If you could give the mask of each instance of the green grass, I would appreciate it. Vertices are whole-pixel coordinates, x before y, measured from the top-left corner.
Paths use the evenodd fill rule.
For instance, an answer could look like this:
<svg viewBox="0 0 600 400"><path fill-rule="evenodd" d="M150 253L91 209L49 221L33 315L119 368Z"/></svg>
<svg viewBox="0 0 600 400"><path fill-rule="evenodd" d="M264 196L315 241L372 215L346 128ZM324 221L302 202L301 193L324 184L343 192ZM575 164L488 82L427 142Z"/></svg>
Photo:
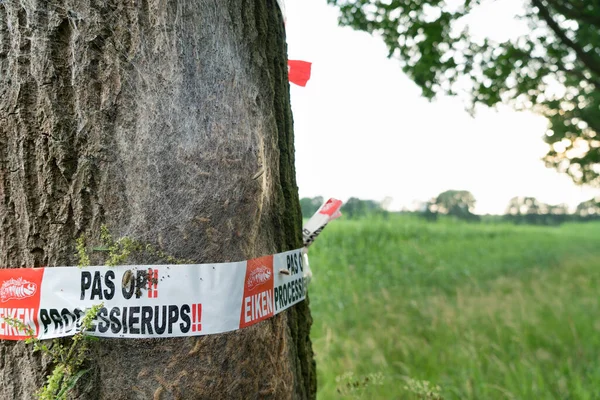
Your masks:
<svg viewBox="0 0 600 400"><path fill-rule="evenodd" d="M317 361L319 398L449 399L600 399L600 224L572 224L559 227L538 227L497 224L466 224L443 220L431 224L409 217L393 216L386 220L338 220L329 225L311 248L310 261L314 276L309 292L314 322L312 335ZM423 381L430 381L430 387L439 386L439 397L435 389L424 395Z"/></svg>

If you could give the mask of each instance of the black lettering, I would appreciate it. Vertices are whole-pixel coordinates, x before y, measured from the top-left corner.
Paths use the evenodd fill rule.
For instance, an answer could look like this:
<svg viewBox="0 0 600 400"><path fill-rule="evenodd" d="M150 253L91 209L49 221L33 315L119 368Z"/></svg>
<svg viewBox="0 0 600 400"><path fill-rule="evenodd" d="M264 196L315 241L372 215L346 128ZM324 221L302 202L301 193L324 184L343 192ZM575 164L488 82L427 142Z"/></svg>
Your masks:
<svg viewBox="0 0 600 400"><path fill-rule="evenodd" d="M309 238L305 241L306 246L307 245L313 242L316 237L321 233L324 228L325 228L326 224L324 225L311 234L309 234Z"/></svg>
<svg viewBox="0 0 600 400"><path fill-rule="evenodd" d="M299 256L299 263L300 271L303 272L303 257L301 253Z"/></svg>
<svg viewBox="0 0 600 400"><path fill-rule="evenodd" d="M279 297L280 289L278 286L274 291L274 301L276 309L276 312L279 309L278 302Z"/></svg>
<svg viewBox="0 0 600 400"><path fill-rule="evenodd" d="M77 308L73 311L76 321L76 329L80 329L82 322L82 318L84 314L84 313L81 309Z"/></svg>
<svg viewBox="0 0 600 400"><path fill-rule="evenodd" d="M128 333L127 317L128 313L127 310L129 309L126 307L123 308L122 319L122 323L123 333L126 334Z"/></svg>
<svg viewBox="0 0 600 400"><path fill-rule="evenodd" d="M46 333L48 332L48 327L52 322L47 309L40 309L40 321L42 322L43 328L43 332Z"/></svg>
<svg viewBox="0 0 600 400"><path fill-rule="evenodd" d="M101 280L101 276L99 271L96 271L94 274L90 299L94 300L96 296L101 300L103 299L102 295Z"/></svg>
<svg viewBox="0 0 600 400"><path fill-rule="evenodd" d="M168 308L168 333L171 334L172 332L172 325L176 322L177 322L179 315L178 307L174 305L169 305Z"/></svg>
<svg viewBox="0 0 600 400"><path fill-rule="evenodd" d="M103 306L98 312L97 317L101 320L98 324L97 326L98 328L98 332L103 333L107 332L108 331L110 327L110 323L108 319L106 318L108 313L107 309Z"/></svg>
<svg viewBox="0 0 600 400"><path fill-rule="evenodd" d="M135 284L136 288L135 293L137 298L139 299L142 295L142 289L146 288L147 280L147 271L145 270L137 270L136 273L136 277Z"/></svg>
<svg viewBox="0 0 600 400"><path fill-rule="evenodd" d="M166 323L167 307L165 306L155 306L154 313L154 329L157 335L158 334L163 334L166 328ZM163 312L159 312L160 309ZM163 322L160 324L159 326L159 322Z"/></svg>
<svg viewBox="0 0 600 400"><path fill-rule="evenodd" d="M58 310L54 309L50 309L50 317L54 323L55 324L54 329L56 331L62 332L63 324L63 322Z"/></svg>
<svg viewBox="0 0 600 400"><path fill-rule="evenodd" d="M142 334L146 334L146 328L149 335L153 333L152 326L153 312L153 308L150 306L143 306L141 312L141 332Z"/></svg>
<svg viewBox="0 0 600 400"><path fill-rule="evenodd" d="M297 274L299 272L298 261L298 254L296 253L293 254L294 264L294 272L292 273Z"/></svg>
<svg viewBox="0 0 600 400"><path fill-rule="evenodd" d="M135 289L134 287L135 283L133 278L133 274L131 270L127 270L124 274L122 280L122 294L125 299L130 299L133 295ZM125 321L124 323L123 321L123 325L125 329L126 329ZM124 318L125 318L125 313L123 314ZM124 332L127 333L126 331Z"/></svg>
<svg viewBox="0 0 600 400"><path fill-rule="evenodd" d="M289 285L290 287L289 282L284 285L284 294L285 292L284 299L284 305L287 306L289 302L289 289L290 291Z"/></svg>
<svg viewBox="0 0 600 400"><path fill-rule="evenodd" d="M74 327L75 319L74 315L66 308L61 309L61 315L63 319L65 326L65 332L67 333L72 331Z"/></svg>
<svg viewBox="0 0 600 400"><path fill-rule="evenodd" d="M91 274L89 271L82 271L81 274L81 289L80 300L84 300L85 298L85 294L86 290L90 288L91 286L92 281Z"/></svg>
<svg viewBox="0 0 600 400"><path fill-rule="evenodd" d="M180 313L181 320L183 321L180 325L180 329L182 333L186 333L189 332L191 326L190 311L190 306L186 304L185 304L181 306Z"/></svg>
<svg viewBox="0 0 600 400"><path fill-rule="evenodd" d="M296 282L290 282L290 286L291 292L290 300L292 303L295 299L295 287L294 283Z"/></svg>
<svg viewBox="0 0 600 400"><path fill-rule="evenodd" d="M139 306L135 306L133 307L129 307L129 330L131 334L138 334L140 333L140 329L134 325L139 322L139 316L140 308Z"/></svg>
<svg viewBox="0 0 600 400"><path fill-rule="evenodd" d="M279 292L278 298L279 296L279 307L277 308L283 308L283 289L281 286L277 288L278 294Z"/></svg>
<svg viewBox="0 0 600 400"><path fill-rule="evenodd" d="M120 321L118 317L120 314L120 308L116 307L112 308L109 314L109 316L111 324L111 329L112 333L116 334L117 333L121 330L121 325Z"/></svg>
<svg viewBox="0 0 600 400"><path fill-rule="evenodd" d="M290 302L292 303L295 302L297 298L296 283L297 283L295 280L290 283L291 294L290 298Z"/></svg>
<svg viewBox="0 0 600 400"><path fill-rule="evenodd" d="M115 279L115 275L114 271L110 270L105 273L104 280L104 284L108 289L103 290L104 297L105 299L110 300L114 297L115 291L115 286L113 280Z"/></svg>
<svg viewBox="0 0 600 400"><path fill-rule="evenodd" d="M291 271L292 267L292 257L289 255L286 256L287 266L287 270L290 271Z"/></svg>

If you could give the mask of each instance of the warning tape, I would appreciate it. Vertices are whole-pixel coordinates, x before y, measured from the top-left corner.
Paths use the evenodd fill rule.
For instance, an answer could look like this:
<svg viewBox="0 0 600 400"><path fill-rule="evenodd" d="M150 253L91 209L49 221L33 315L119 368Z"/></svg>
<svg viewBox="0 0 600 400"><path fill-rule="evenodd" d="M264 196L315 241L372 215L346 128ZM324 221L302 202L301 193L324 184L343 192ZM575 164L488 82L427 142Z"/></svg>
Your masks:
<svg viewBox="0 0 600 400"><path fill-rule="evenodd" d="M311 78L312 64L313 63L309 62L300 60L288 60L288 77L290 82L295 84L299 86L305 87L307 83ZM284 0L277 0L277 3L282 13L285 23L287 19L286 13L285 2Z"/></svg>
<svg viewBox="0 0 600 400"><path fill-rule="evenodd" d="M304 248L302 249L303 255L304 276L306 283L310 283L312 276L312 272L307 255L308 247L313 243L315 239L322 231L329 222L342 216L340 209L342 205L342 201L332 198L331 198L321 206L309 220L304 224L303 231L303 238Z"/></svg>
<svg viewBox="0 0 600 400"><path fill-rule="evenodd" d="M303 231L303 242L305 247L310 246L315 239L322 231L329 222L342 216L340 209L342 205L342 201L332 198L323 204L311 218L304 224Z"/></svg>
<svg viewBox="0 0 600 400"><path fill-rule="evenodd" d="M70 336L80 331L82 316L94 305L103 304L87 333L94 336L116 338L152 338L209 335L240 329L267 319L304 300L308 281L310 277L305 251L298 249L245 261L213 264L175 265L134 265L111 267L106 266L0 269L0 339L23 340L29 337L26 331L5 321L5 317L20 321L29 328L35 337L42 339ZM325 205L309 221L304 229L313 240L323 227L312 229L327 219L331 208Z"/></svg>
<svg viewBox="0 0 600 400"><path fill-rule="evenodd" d="M288 60L288 78L290 82L295 84L299 86L305 87L307 83L311 77L312 63L300 60Z"/></svg>

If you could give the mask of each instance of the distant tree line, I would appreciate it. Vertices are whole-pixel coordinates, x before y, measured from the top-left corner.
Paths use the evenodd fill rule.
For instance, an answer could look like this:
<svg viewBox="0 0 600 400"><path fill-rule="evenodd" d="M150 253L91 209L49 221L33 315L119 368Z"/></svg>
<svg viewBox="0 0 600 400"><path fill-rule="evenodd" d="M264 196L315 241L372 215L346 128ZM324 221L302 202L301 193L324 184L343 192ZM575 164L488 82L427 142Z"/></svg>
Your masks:
<svg viewBox="0 0 600 400"><path fill-rule="evenodd" d="M324 200L322 196L311 198L301 198L300 203L302 215L305 218L310 218L318 209L324 202Z"/></svg>
<svg viewBox="0 0 600 400"><path fill-rule="evenodd" d="M473 212L477 201L471 192L464 190L449 190L441 193L435 198L424 204L422 211L421 209L422 216L429 220L437 220L438 215L449 215L458 219L468 221L475 222L480 220L480 217Z"/></svg>
<svg viewBox="0 0 600 400"><path fill-rule="evenodd" d="M600 220L600 197L581 202L574 212L570 213L566 204L550 205L542 202L533 197L515 197L510 200L504 215L500 217L488 218L495 221L499 218L517 224L550 225L557 225L567 222L579 222ZM434 221L441 215L449 216L461 220L472 222L481 221L482 217L474 213L476 200L471 192L464 190L449 190L441 193L436 197L424 203L416 213L427 220ZM379 215L385 217L388 213L380 202L352 197L343 206L341 210L345 217L350 219L367 217ZM303 216L307 218L313 215L324 202L323 196L311 198L302 198L300 202Z"/></svg>
<svg viewBox="0 0 600 400"><path fill-rule="evenodd" d="M533 197L514 197L510 201L504 216L506 220L519 224L552 225L558 225L565 222L574 221L582 221L600 220L600 198L592 199L579 204L574 213L570 213L566 204L555 205L551 205L543 203Z"/></svg>

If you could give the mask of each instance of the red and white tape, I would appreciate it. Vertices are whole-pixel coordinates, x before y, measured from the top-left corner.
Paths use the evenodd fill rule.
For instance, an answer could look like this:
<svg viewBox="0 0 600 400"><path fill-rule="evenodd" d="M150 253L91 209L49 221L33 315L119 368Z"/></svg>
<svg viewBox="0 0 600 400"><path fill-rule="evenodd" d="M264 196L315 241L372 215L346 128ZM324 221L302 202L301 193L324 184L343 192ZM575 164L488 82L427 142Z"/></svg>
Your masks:
<svg viewBox="0 0 600 400"><path fill-rule="evenodd" d="M311 77L312 67L312 63L306 61L298 60L288 60L288 77L290 82L295 84L299 86L305 87L307 83Z"/></svg>
<svg viewBox="0 0 600 400"><path fill-rule="evenodd" d="M303 255L301 249L240 262L213 264L181 265L67 267L0 270L0 339L18 340L27 339L27 333L12 326L4 321L4 316L18 320L31 328L37 338L44 339L68 336L78 333L84 312L96 304L104 303L88 333L95 336L119 338L150 338L188 336L215 334L247 327L274 315L305 299L306 287L303 275Z"/></svg>
<svg viewBox="0 0 600 400"><path fill-rule="evenodd" d="M304 300L309 276L306 254L303 248L245 261L215 264L163 265L69 267L0 269L0 339L23 340L29 337L27 332L5 321L5 317L19 321L30 328L36 338L43 339L70 336L80 331L82 316L94 305L103 304L87 333L94 336L117 338L150 338L192 336L215 334L244 328L271 317ZM304 229L313 240L322 229L323 218L330 220L332 208L327 203L308 222Z"/></svg>
<svg viewBox="0 0 600 400"><path fill-rule="evenodd" d="M304 276L306 284L310 283L313 276L307 254L309 246L313 243L315 239L322 231L329 222L342 216L340 209L342 205L342 201L332 198L331 198L322 205L317 211L305 224L303 228L303 238L304 248L302 249L303 257Z"/></svg>
<svg viewBox="0 0 600 400"><path fill-rule="evenodd" d="M303 238L304 246L306 247L310 246L315 239L321 232L329 222L342 216L340 209L342 205L342 201L332 198L323 204L311 218L304 224L303 231Z"/></svg>
<svg viewBox="0 0 600 400"><path fill-rule="evenodd" d="M288 60L288 77L290 82L295 84L299 86L305 87L311 76L312 67L312 63L300 60ZM281 11L284 19L285 24L287 20L285 2L284 0L277 0L277 4L278 4Z"/></svg>

